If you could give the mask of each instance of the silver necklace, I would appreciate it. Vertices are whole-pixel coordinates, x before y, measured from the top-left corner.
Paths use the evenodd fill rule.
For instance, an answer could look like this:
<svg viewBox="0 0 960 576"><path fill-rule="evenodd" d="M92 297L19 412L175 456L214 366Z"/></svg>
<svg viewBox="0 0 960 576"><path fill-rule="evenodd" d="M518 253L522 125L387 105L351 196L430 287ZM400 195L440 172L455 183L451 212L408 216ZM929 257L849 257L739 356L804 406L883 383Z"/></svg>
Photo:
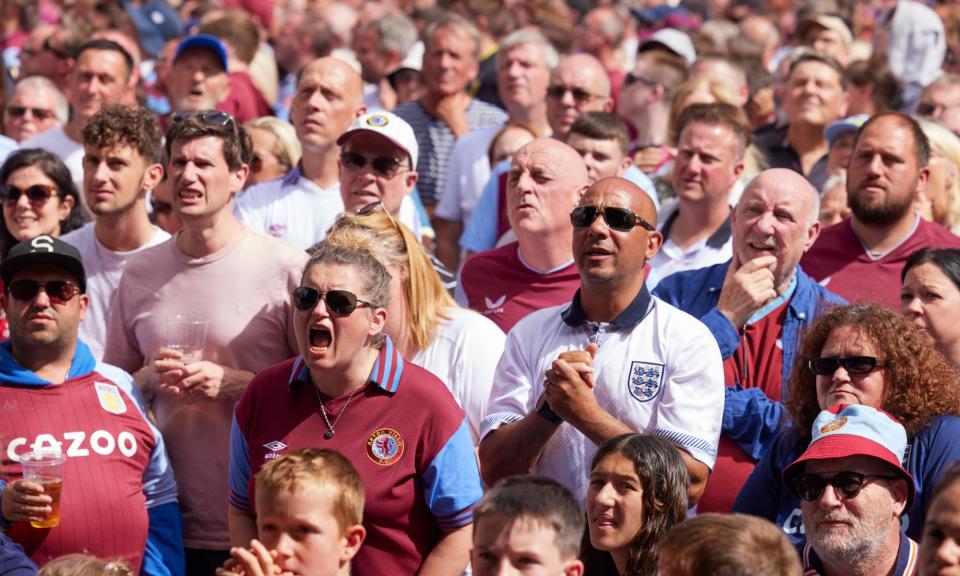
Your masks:
<svg viewBox="0 0 960 576"><path fill-rule="evenodd" d="M311 383L311 385L314 389L321 409L324 420L328 429L324 434L324 438L328 440L334 438L334 429L342 416L355 393L363 382L356 385L348 397L343 407L332 424L331 424L325 407L320 396L318 387Z"/></svg>

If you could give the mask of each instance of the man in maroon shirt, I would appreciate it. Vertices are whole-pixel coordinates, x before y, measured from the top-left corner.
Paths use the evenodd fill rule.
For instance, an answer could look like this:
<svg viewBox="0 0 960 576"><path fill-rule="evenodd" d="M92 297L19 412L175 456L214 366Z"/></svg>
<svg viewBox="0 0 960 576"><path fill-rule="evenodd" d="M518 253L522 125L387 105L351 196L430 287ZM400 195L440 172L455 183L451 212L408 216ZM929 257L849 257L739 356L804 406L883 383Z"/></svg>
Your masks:
<svg viewBox="0 0 960 576"><path fill-rule="evenodd" d="M960 238L938 225L924 221L915 210L916 195L925 187L928 177L929 143L916 121L903 114L891 112L874 116L859 131L848 169L847 184L848 202L852 212L851 218L824 230L813 247L802 259L801 265L814 279L851 302L875 302L896 308L899 304L900 273L905 260L916 250L923 247L960 248Z"/></svg>
<svg viewBox="0 0 960 576"><path fill-rule="evenodd" d="M507 333L517 321L533 311L569 301L580 285L580 276L574 264L571 243L572 226L569 215L577 203L588 182L587 170L580 155L570 146L553 139L538 139L524 146L515 154L508 174L506 200L508 220L519 241L474 255L463 266L457 290L458 301L485 315Z"/></svg>

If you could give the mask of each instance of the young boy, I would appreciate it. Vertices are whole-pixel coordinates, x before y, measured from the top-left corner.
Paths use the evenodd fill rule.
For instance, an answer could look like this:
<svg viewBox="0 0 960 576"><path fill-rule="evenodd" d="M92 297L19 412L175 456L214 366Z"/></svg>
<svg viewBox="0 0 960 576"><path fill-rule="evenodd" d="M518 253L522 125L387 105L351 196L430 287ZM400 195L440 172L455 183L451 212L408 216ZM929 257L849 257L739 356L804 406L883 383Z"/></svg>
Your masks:
<svg viewBox="0 0 960 576"><path fill-rule="evenodd" d="M218 576L254 576L292 573L307 576L349 576L351 562L367 534L361 524L364 501L364 489L358 473L348 460L331 449L301 449L281 456L265 465L256 476L255 487L258 539L251 540L249 548L231 548L233 558L217 571Z"/></svg>
<svg viewBox="0 0 960 576"><path fill-rule="evenodd" d="M473 549L471 557L474 576L487 576L521 572L526 575L561 576L582 576L584 567L578 559L578 552L584 529L583 515L571 493L560 484L547 478L527 476L518 476L504 479L485 495L474 511Z"/></svg>

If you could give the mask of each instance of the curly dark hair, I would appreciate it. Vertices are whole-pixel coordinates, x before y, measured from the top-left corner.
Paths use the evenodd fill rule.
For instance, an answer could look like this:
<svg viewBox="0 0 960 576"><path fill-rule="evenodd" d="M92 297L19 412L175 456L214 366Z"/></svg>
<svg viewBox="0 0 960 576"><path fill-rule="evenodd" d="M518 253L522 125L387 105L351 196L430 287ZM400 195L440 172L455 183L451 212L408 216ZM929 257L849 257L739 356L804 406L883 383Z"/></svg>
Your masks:
<svg viewBox="0 0 960 576"><path fill-rule="evenodd" d="M657 572L658 543L671 528L685 519L687 514L689 477L686 466L677 448L667 440L656 436L637 434L625 434L605 442L598 450L591 463L591 471L605 458L613 454L621 454L635 464L636 472L642 482L643 518L642 525L630 545L630 555L624 575L629 576L654 576ZM584 535L581 547L581 557L585 566L585 576L618 574L610 553L593 548L588 530Z"/></svg>
<svg viewBox="0 0 960 576"><path fill-rule="evenodd" d="M82 205L78 190L69 171L60 158L48 151L37 148L19 149L10 155L0 168L0 185L5 185L13 173L24 168L35 166L48 178L53 182L59 193L59 201L67 197L73 198L73 206L67 217L60 222L60 235L64 234L82 226L84 222ZM9 231L4 218L0 218L0 257L6 257L11 248L19 242Z"/></svg>
<svg viewBox="0 0 960 576"><path fill-rule="evenodd" d="M898 419L912 438L936 416L948 414L960 415L960 402L958 398L956 369L936 348L931 339L893 310L874 304L859 304L835 307L818 316L804 335L792 372L786 405L796 432L805 440L809 440L811 426L819 412L827 407L818 405L815 374L807 368L809 361L819 357L826 340L833 331L844 326L855 326L875 347L879 363L884 365L884 395L882 409Z"/></svg>
<svg viewBox="0 0 960 576"><path fill-rule="evenodd" d="M119 106L105 106L89 120L82 132L84 143L99 148L105 148L119 144L123 144L135 149L149 163L163 162L164 156L161 131L154 114L143 108L135 107Z"/></svg>

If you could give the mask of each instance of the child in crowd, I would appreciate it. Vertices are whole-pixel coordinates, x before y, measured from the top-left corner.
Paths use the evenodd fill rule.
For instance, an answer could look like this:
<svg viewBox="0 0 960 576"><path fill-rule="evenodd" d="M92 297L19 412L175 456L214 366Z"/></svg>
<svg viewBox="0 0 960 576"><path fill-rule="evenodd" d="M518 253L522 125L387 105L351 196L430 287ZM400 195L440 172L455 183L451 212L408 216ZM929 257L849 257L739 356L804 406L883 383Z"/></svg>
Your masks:
<svg viewBox="0 0 960 576"><path fill-rule="evenodd" d="M576 558L584 529L583 516L573 495L560 484L548 478L528 476L515 476L503 480L485 495L474 511L473 549L471 555L473 576L488 576L521 571L525 574L541 574L545 576L583 576L583 564Z"/></svg>
<svg viewBox="0 0 960 576"><path fill-rule="evenodd" d="M346 576L350 574L350 563L367 535L361 523L364 501L364 489L358 473L348 460L332 449L299 449L283 455L265 465L256 476L255 487L258 539L253 539L247 548L231 548L232 559L217 571L218 576L248 576L290 573L314 576Z"/></svg>
<svg viewBox="0 0 960 576"><path fill-rule="evenodd" d="M119 560L106 561L91 555L78 553L65 555L48 562L37 574L37 576L134 576L134 571L125 563Z"/></svg>

